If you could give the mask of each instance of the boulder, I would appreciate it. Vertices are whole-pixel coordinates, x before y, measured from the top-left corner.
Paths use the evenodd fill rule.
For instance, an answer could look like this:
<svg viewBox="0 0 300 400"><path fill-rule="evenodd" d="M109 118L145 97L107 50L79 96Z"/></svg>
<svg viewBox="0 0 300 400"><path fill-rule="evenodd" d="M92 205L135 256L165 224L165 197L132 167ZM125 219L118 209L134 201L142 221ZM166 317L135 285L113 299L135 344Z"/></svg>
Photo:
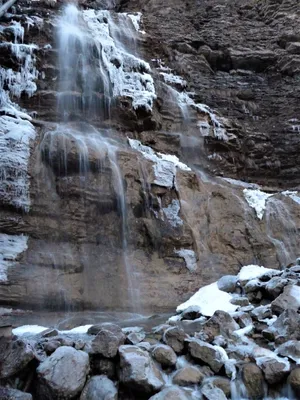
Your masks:
<svg viewBox="0 0 300 400"><path fill-rule="evenodd" d="M220 388L214 387L214 386L210 381L209 383L205 383L201 388L201 391L204 396L205 399L210 400L227 400L227 398L224 393Z"/></svg>
<svg viewBox="0 0 300 400"><path fill-rule="evenodd" d="M116 372L116 365L115 361L110 359L104 358L97 356L90 356L91 369L92 369L93 374L98 375L105 375L109 378L111 379L115 378Z"/></svg>
<svg viewBox="0 0 300 400"><path fill-rule="evenodd" d="M171 367L175 366L177 359L176 353L174 351L171 347L167 345L159 344L160 345L156 345L152 351L152 355L154 359L164 367Z"/></svg>
<svg viewBox="0 0 300 400"><path fill-rule="evenodd" d="M275 299L282 293L285 286L288 285L289 281L290 280L280 277L274 277L266 284L265 289L266 292L271 299Z"/></svg>
<svg viewBox="0 0 300 400"><path fill-rule="evenodd" d="M158 392L163 387L164 383L161 373L151 358L148 352L136 346L128 345L124 345L119 347L120 361L120 382L129 387L135 390L147 393Z"/></svg>
<svg viewBox="0 0 300 400"><path fill-rule="evenodd" d="M294 340L290 340L280 345L277 350L277 354L284 357L288 357L288 358L293 360L298 363L300 362L300 341Z"/></svg>
<svg viewBox="0 0 300 400"><path fill-rule="evenodd" d="M206 322L202 326L201 331L197 335L200 339L205 341L212 342L216 336L222 336L226 338L230 338L233 332L241 327L237 324L234 320L231 315L224 311L216 311L212 317Z"/></svg>
<svg viewBox="0 0 300 400"><path fill-rule="evenodd" d="M167 387L159 393L151 397L149 400L191 400L190 396L187 392L183 390L178 387Z"/></svg>
<svg viewBox="0 0 300 400"><path fill-rule="evenodd" d="M265 394L264 387L264 377L262 371L256 364L252 363L248 363L243 366L242 373L242 379L245 386L249 395L250 399L256 400L263 399Z"/></svg>
<svg viewBox="0 0 300 400"><path fill-rule="evenodd" d="M171 327L164 332L163 339L165 343L171 347L176 353L180 353L183 351L184 347L184 342L187 336L183 330L177 327Z"/></svg>
<svg viewBox="0 0 300 400"><path fill-rule="evenodd" d="M57 348L61 346L61 342L58 340L51 340L44 343L43 346L44 351L48 354L52 354Z"/></svg>
<svg viewBox="0 0 300 400"><path fill-rule="evenodd" d="M59 398L66 399L73 398L78 395L84 386L89 369L89 357L87 353L75 349L71 347L61 346L52 355L39 365L37 369L38 381L38 390L40 398L52 400L54 398Z"/></svg>
<svg viewBox="0 0 300 400"><path fill-rule="evenodd" d="M211 345L205 342L198 339L191 339L189 343L189 351L193 358L206 364L215 372L219 372L228 357L227 356L225 351L220 347Z"/></svg>
<svg viewBox="0 0 300 400"><path fill-rule="evenodd" d="M126 339L126 341L130 344L135 345L141 342L145 339L146 335L144 332L133 332L129 333Z"/></svg>
<svg viewBox="0 0 300 400"><path fill-rule="evenodd" d="M97 335L100 331L104 329L113 332L118 332L121 330L122 332L122 330L118 325L111 323L100 323L102 324L97 324L90 327L87 332L90 335Z"/></svg>
<svg viewBox="0 0 300 400"><path fill-rule="evenodd" d="M0 379L8 378L18 373L32 361L35 357L35 352L33 347L29 341L18 339L19 340L9 341L1 340L0 345Z"/></svg>
<svg viewBox="0 0 300 400"><path fill-rule="evenodd" d="M187 366L177 371L173 377L173 383L177 385L182 386L196 385L202 382L205 377L205 376L197 367L193 366Z"/></svg>
<svg viewBox="0 0 300 400"><path fill-rule="evenodd" d="M220 376L216 376L211 378L211 382L214 387L221 389L224 393L226 397L230 398L231 394L231 380L227 378Z"/></svg>
<svg viewBox="0 0 300 400"><path fill-rule="evenodd" d="M263 360L258 361L259 365L263 372L266 380L268 384L273 385L281 382L285 380L286 380L290 370L290 367L288 362L281 361L278 359L273 358L269 357L263 357Z"/></svg>
<svg viewBox="0 0 300 400"><path fill-rule="evenodd" d="M279 315L288 309L298 311L298 310L300 306L300 287L295 285L290 285L285 287L283 293L276 298L271 304L271 308L273 313L277 315Z"/></svg>
<svg viewBox="0 0 300 400"><path fill-rule="evenodd" d="M272 317L272 313L271 309L269 305L265 306L260 306L253 309L250 313L250 315L254 318L259 321L263 320L267 318L271 318Z"/></svg>
<svg viewBox="0 0 300 400"><path fill-rule="evenodd" d="M88 381L83 390L80 397L80 400L118 400L118 392L114 384L110 379L103 375L101 376L94 376Z"/></svg>
<svg viewBox="0 0 300 400"><path fill-rule="evenodd" d="M48 329L47 329L41 333L41 336L45 338L57 336L60 333L55 329L50 328Z"/></svg>
<svg viewBox="0 0 300 400"><path fill-rule="evenodd" d="M182 320L193 320L197 319L201 317L201 312L200 314L199 307L197 306L191 306L182 312L181 317Z"/></svg>
<svg viewBox="0 0 300 400"><path fill-rule="evenodd" d="M91 354L99 354L104 357L111 358L115 357L118 351L119 346L125 343L126 338L120 327L116 325L112 324L102 324L101 328L96 335L96 337L92 340L91 347ZM94 332L97 330L91 330Z"/></svg>
<svg viewBox="0 0 300 400"><path fill-rule="evenodd" d="M298 399L300 396L300 367L296 367L293 371L292 370L288 378L288 384L290 385L297 397Z"/></svg>
<svg viewBox="0 0 300 400"><path fill-rule="evenodd" d="M247 297L239 296L237 297L233 297L230 301L231 304L237 305L242 307L250 305L249 304L249 299Z"/></svg>
<svg viewBox="0 0 300 400"><path fill-rule="evenodd" d="M32 400L33 398L31 394L30 393L26 393L15 389L0 387L0 399L3 400Z"/></svg>
<svg viewBox="0 0 300 400"><path fill-rule="evenodd" d="M234 293L237 286L238 279L237 276L231 275L225 275L219 279L217 283L219 290L230 293Z"/></svg>
<svg viewBox="0 0 300 400"><path fill-rule="evenodd" d="M295 310L289 309L281 314L274 323L262 332L263 336L267 339L271 341L275 341L276 343L281 344L289 340L300 340L300 316Z"/></svg>

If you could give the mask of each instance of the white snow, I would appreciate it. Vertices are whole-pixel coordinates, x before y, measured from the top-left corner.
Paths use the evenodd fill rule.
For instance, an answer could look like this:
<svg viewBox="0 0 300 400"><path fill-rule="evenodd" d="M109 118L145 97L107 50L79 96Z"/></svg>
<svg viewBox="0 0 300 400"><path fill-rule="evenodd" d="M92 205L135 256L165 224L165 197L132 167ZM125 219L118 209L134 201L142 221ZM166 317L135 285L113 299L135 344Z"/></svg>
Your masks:
<svg viewBox="0 0 300 400"><path fill-rule="evenodd" d="M26 250L27 248L28 237L21 235L14 235L0 234L0 282L7 282L7 274L8 268L13 266L18 256Z"/></svg>
<svg viewBox="0 0 300 400"><path fill-rule="evenodd" d="M87 331L94 325L83 325L85 326L80 326L73 328L70 330L64 330L60 331L60 333L71 334L83 334L87 333Z"/></svg>
<svg viewBox="0 0 300 400"><path fill-rule="evenodd" d="M180 209L181 209L179 200L173 199L171 204L167 205L169 206L165 208L163 208L163 211L171 225L176 228L177 227L183 225L183 221L179 216Z"/></svg>
<svg viewBox="0 0 300 400"><path fill-rule="evenodd" d="M186 266L190 272L195 272L197 268L197 257L194 251L189 249L183 249L179 250L176 250L175 253L177 254L185 260Z"/></svg>
<svg viewBox="0 0 300 400"><path fill-rule="evenodd" d="M176 169L178 168L187 171L191 171L191 169L186 165L180 162L178 158L174 155L169 155L160 153L156 153L151 147L142 145L140 141L128 138L129 144L133 149L138 151L143 154L145 158L153 162L153 167L155 179L153 183L163 187L172 188L176 183Z"/></svg>
<svg viewBox="0 0 300 400"><path fill-rule="evenodd" d="M12 330L12 332L14 335L19 336L30 334L36 335L48 329L49 328L37 325L25 325L16 328Z"/></svg>
<svg viewBox="0 0 300 400"><path fill-rule="evenodd" d="M299 196L297 191L285 191L281 193L282 195L290 197L290 198L298 204L300 204L300 196Z"/></svg>
<svg viewBox="0 0 300 400"><path fill-rule="evenodd" d="M266 268L262 266L254 265L248 265L242 267L238 275L237 275L239 280L243 281L250 280L261 277L263 275L267 273L273 272L277 273L278 271L274 269Z"/></svg>
<svg viewBox="0 0 300 400"><path fill-rule="evenodd" d="M97 11L90 9L83 11L83 17L90 31L91 38L95 43L98 49L100 62L100 67L99 65L107 94L110 90L110 85L107 81L106 73L108 72L109 79L112 86L113 97L124 96L132 99L133 109L144 108L149 111L152 111L153 102L156 96L153 78L150 74L151 69L149 64L129 52L119 40L118 35L120 28L114 21L110 12L106 10L101 10ZM122 14L122 18L127 18L132 21L132 17ZM128 31L128 35L132 36L133 32Z"/></svg>
<svg viewBox="0 0 300 400"><path fill-rule="evenodd" d="M228 293L222 291L218 289L217 281L207 286L203 287L188 300L182 304L177 307L177 312L181 312L185 310L191 306L198 306L201 313L206 316L212 316L216 310L220 310L228 312L233 312L239 307L230 303L233 296Z"/></svg>
<svg viewBox="0 0 300 400"><path fill-rule="evenodd" d="M244 196L249 206L255 209L258 218L261 220L263 217L266 206L266 203L269 197L273 196L273 194L269 194L259 190L260 189L245 189L243 190Z"/></svg>
<svg viewBox="0 0 300 400"><path fill-rule="evenodd" d="M243 181L230 178L220 178L222 179L233 185L242 187L252 189L259 189L259 185L252 183L245 182Z"/></svg>
<svg viewBox="0 0 300 400"><path fill-rule="evenodd" d="M145 34L146 32L140 29L141 22L142 18L142 14L141 12L138 12L134 13L128 13L124 14L127 15L130 19L131 20L134 27L136 31L142 34Z"/></svg>
<svg viewBox="0 0 300 400"><path fill-rule="evenodd" d="M187 83L181 76L173 74L174 73L168 72L160 72L160 74L163 78L166 83L171 84L178 85L184 88L187 86Z"/></svg>

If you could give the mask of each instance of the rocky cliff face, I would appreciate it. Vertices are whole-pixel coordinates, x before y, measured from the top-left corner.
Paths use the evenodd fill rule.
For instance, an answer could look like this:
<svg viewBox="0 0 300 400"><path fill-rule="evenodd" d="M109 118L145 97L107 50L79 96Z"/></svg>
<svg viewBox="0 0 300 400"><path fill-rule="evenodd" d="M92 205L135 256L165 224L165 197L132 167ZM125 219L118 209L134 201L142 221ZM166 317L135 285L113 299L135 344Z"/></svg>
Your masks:
<svg viewBox="0 0 300 400"><path fill-rule="evenodd" d="M3 92L27 111L25 117L5 99L1 97L1 151L6 158L1 161L0 220L0 248L2 255L0 294L0 304L17 307L51 309L132 309L132 302L145 310L171 309L204 284L212 282L225 273L237 273L242 265L258 264L277 268L297 258L299 246L299 198L296 191L299 180L300 119L297 88L298 70L298 35L297 16L300 10L296 2L186 1L151 1L131 1L117 2L82 2L80 6L86 13L82 18L94 46L88 66L95 79L96 108L88 115L80 96L84 83L77 81L71 100L80 105L70 116L72 126L81 136L80 140L65 128L57 129L57 122L62 123L59 81L57 26L63 4L52 1L19 2L15 14L7 15L1 22L1 47L0 64L5 71L0 74ZM109 74L113 102L107 108L105 85L97 80L98 51L106 48L102 40L97 48L97 35L104 25L122 38L121 21L134 39L130 49L141 62L124 65L124 79L139 79L141 96L116 89L118 84ZM25 82L33 82L29 88L15 79L8 79L7 70L19 71L23 64ZM111 56L108 62L120 72L120 57ZM8 42L20 43L24 26L24 49ZM103 146L108 140L117 143L112 154L110 144ZM96 139L88 123L100 132ZM96 14L103 9L108 9L106 16ZM250 186L234 179L255 183Z"/></svg>

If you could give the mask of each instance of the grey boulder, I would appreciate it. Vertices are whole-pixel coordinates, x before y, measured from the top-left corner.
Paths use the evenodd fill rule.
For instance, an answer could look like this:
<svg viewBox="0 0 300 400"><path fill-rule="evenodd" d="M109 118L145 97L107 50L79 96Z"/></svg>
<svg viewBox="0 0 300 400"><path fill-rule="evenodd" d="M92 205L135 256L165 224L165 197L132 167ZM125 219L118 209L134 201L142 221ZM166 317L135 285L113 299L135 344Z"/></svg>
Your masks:
<svg viewBox="0 0 300 400"><path fill-rule="evenodd" d="M3 400L32 400L32 395L28 393L23 392L15 389L0 387L0 399Z"/></svg>
<svg viewBox="0 0 300 400"><path fill-rule="evenodd" d="M189 343L189 351L193 358L206 364L216 373L220 371L224 364L226 360L227 356L224 350L216 346L211 345L205 342L198 339L191 339Z"/></svg>
<svg viewBox="0 0 300 400"><path fill-rule="evenodd" d="M91 344L91 354L98 354L104 357L108 358L112 358L116 356L120 345L124 344L126 338L120 327L116 325L112 324L102 324L100 329L93 340ZM93 327L89 329L94 332L97 330L92 330Z"/></svg>
<svg viewBox="0 0 300 400"><path fill-rule="evenodd" d="M23 368L27 366L29 362L35 358L35 353L34 349L31 344L27 341L18 339L18 340L8 342L1 340L0 347L0 379L8 378L20 372Z"/></svg>
<svg viewBox="0 0 300 400"><path fill-rule="evenodd" d="M100 376L94 376L88 381L83 390L80 397L80 400L118 400L118 392L113 382L108 378L104 375Z"/></svg>
<svg viewBox="0 0 300 400"><path fill-rule="evenodd" d="M177 356L173 349L171 347L167 345L159 344L154 347L152 351L152 355L154 359L164 367L171 367L175 366L177 360Z"/></svg>

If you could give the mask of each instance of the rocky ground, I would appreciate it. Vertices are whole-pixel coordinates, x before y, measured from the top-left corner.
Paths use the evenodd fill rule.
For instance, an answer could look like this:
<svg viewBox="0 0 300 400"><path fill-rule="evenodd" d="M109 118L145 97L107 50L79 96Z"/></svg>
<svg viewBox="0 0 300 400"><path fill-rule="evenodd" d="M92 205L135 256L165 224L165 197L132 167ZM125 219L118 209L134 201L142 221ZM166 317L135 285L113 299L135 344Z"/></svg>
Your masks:
<svg viewBox="0 0 300 400"><path fill-rule="evenodd" d="M0 389L1 399L28 399L133 400L141 399L162 400L181 400L204 399L208 400L239 399L275 399L282 397L297 399L300 394L300 333L299 329L300 285L300 266L296 263L281 271L254 266L245 266L237 276L224 276L217 283L219 294L230 299L228 305L224 300L218 310L217 297L209 303L203 294L195 303L195 296L190 299L192 305L184 304L178 307L178 313L167 322L148 331L138 326L122 328L112 323L104 323L66 332L49 329L38 334L25 334L27 327L14 331L22 336L1 338L0 378L2 385Z"/></svg>

